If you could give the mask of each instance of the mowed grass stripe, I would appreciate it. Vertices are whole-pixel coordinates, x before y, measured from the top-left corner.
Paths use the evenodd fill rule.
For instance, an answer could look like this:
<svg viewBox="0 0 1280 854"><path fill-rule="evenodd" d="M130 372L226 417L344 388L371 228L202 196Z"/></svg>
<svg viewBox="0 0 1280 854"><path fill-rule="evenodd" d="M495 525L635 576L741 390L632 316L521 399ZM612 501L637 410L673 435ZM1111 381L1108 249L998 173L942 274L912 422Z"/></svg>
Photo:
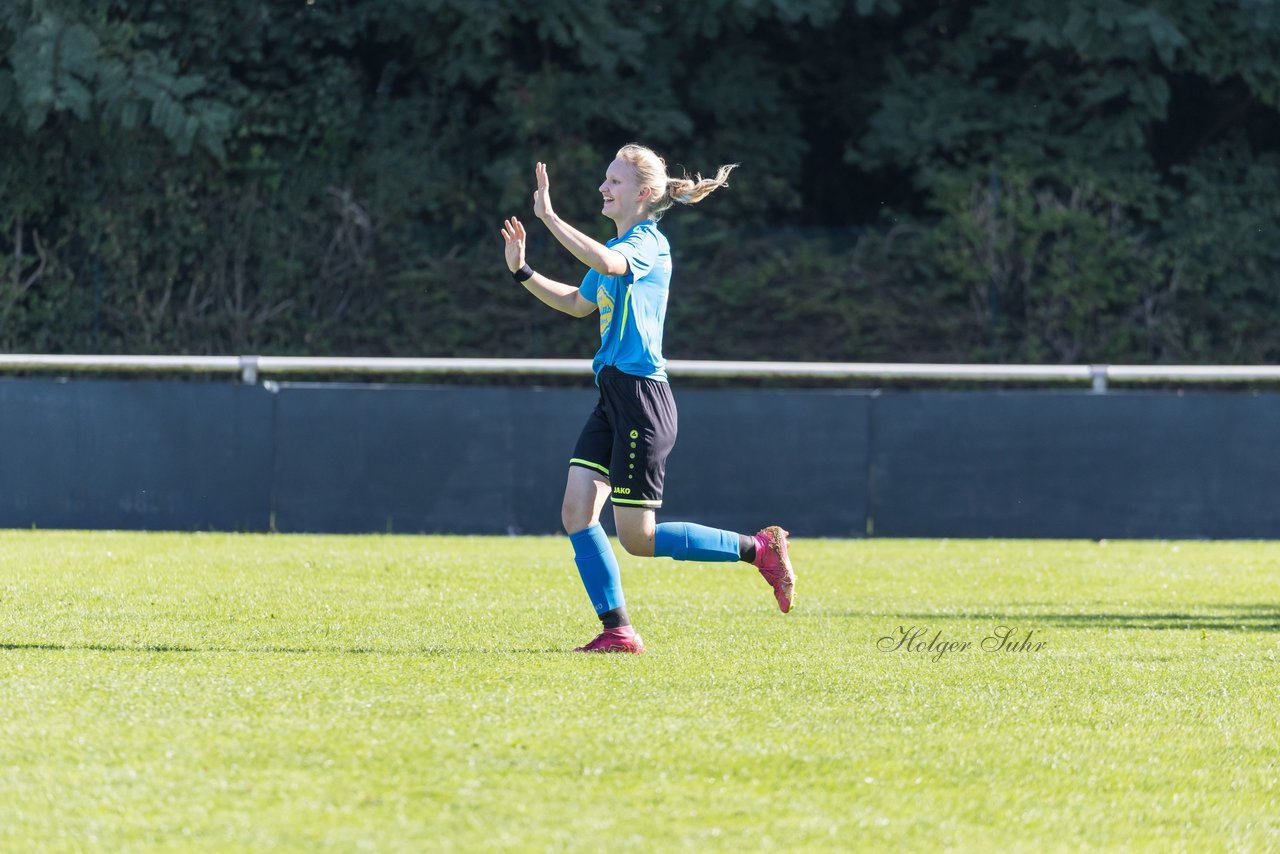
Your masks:
<svg viewBox="0 0 1280 854"><path fill-rule="evenodd" d="M571 655L596 629L564 538L339 537L0 531L0 850L238 849L587 850L626 845L651 849L878 849L907 846L1261 850L1280 846L1280 739L1274 713L1280 651L1280 544L999 541L796 541L799 601L791 615L778 614L768 587L750 567L622 559L630 610L651 651L643 657ZM982 650L999 625L1045 646L1036 651ZM912 626L935 650L890 648ZM971 645L939 653L941 642Z"/></svg>

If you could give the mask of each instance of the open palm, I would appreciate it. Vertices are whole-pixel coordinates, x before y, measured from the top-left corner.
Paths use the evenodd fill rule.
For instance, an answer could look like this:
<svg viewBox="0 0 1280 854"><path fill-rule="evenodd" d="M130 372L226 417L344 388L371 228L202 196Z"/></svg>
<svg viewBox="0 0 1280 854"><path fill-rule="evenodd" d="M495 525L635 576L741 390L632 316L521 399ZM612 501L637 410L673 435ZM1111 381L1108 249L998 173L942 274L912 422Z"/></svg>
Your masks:
<svg viewBox="0 0 1280 854"><path fill-rule="evenodd" d="M506 262L511 272L517 272L525 263L526 231L517 218L513 217L505 221L502 233L505 243L504 249Z"/></svg>
<svg viewBox="0 0 1280 854"><path fill-rule="evenodd" d="M537 162L535 170L537 188L533 195L533 201L534 213L538 218L543 219L553 213L549 191L549 180L545 163Z"/></svg>

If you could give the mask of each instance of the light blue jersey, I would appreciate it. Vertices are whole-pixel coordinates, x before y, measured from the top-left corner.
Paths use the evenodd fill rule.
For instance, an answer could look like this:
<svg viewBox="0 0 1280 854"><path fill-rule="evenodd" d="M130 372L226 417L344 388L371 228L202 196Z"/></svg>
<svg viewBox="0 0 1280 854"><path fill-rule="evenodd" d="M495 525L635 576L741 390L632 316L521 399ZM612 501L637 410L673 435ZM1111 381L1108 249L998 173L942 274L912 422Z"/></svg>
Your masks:
<svg viewBox="0 0 1280 854"><path fill-rule="evenodd" d="M605 245L625 255L628 262L628 273L622 276L607 276L590 269L579 288L582 296L599 306L601 345L593 361L593 370L597 377L603 367L610 365L627 374L666 382L667 378L662 350L663 332L672 268L669 243L652 219L637 224L620 237L611 240Z"/></svg>

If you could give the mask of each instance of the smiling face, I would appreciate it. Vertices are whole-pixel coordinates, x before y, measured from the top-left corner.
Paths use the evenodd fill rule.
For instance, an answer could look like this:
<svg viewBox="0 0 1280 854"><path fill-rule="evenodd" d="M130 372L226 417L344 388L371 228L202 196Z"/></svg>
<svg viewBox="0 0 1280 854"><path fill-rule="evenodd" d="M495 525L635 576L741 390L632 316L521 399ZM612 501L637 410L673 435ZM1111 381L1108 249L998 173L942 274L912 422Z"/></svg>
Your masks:
<svg viewBox="0 0 1280 854"><path fill-rule="evenodd" d="M625 221L642 219L646 216L645 203L652 194L652 190L647 187L641 187L637 172L633 165L619 158L614 160L607 169L605 179L599 188L603 198L602 214L618 223Z"/></svg>

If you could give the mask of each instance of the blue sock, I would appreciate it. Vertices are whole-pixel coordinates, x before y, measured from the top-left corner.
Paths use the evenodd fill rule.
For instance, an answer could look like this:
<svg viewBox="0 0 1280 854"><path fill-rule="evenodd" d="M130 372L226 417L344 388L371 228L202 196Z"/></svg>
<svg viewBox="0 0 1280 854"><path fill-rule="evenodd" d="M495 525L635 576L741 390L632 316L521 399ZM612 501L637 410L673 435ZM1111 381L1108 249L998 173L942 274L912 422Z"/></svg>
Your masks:
<svg viewBox="0 0 1280 854"><path fill-rule="evenodd" d="M609 540L601 525L597 523L583 530L570 535L580 576L597 614L602 614L625 606L621 583L619 566Z"/></svg>
<svg viewBox="0 0 1280 854"><path fill-rule="evenodd" d="M676 560L717 562L739 561L740 557L739 547L740 539L737 533L686 522L659 523L656 527L655 546L655 556L670 557Z"/></svg>

